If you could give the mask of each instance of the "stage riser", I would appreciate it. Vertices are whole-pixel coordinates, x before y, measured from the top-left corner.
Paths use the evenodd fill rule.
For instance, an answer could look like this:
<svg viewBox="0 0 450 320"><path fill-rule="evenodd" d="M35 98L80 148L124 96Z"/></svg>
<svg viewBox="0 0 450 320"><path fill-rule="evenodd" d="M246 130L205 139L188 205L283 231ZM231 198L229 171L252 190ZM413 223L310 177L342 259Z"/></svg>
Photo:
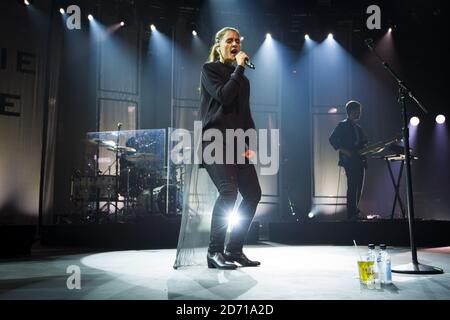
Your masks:
<svg viewBox="0 0 450 320"><path fill-rule="evenodd" d="M42 237L41 244L44 246L54 246L87 248L137 250L142 249L155 249L176 248L180 224L175 222L157 225L151 224L141 224L137 225L131 224L91 225L74 225L66 226L62 225L46 226L42 228Z"/></svg>
<svg viewBox="0 0 450 320"><path fill-rule="evenodd" d="M156 220L153 222L148 222L140 224L116 224L94 225L65 225L43 226L42 232L41 244L45 246L56 246L86 248L113 249L132 250L155 249L170 249L177 248L179 233L181 222L178 220L169 222ZM246 243L251 244L257 243L258 239L258 224L252 224L247 239ZM209 237L209 233L205 236Z"/></svg>
<svg viewBox="0 0 450 320"><path fill-rule="evenodd" d="M25 255L29 254L32 246L35 241L36 237L36 231L37 227L33 225L27 225L23 226L19 225L12 225L10 226L0 226L0 257L11 257Z"/></svg>
<svg viewBox="0 0 450 320"><path fill-rule="evenodd" d="M365 245L371 243L378 244L383 243L392 246L409 246L410 242L409 229L407 221L395 221L345 222L324 222L282 223L271 223L269 226L269 239L274 242L286 244L309 245L353 245L353 240L356 240L358 244ZM415 235L416 245L420 247L441 246L450 246L450 221L419 221L415 223Z"/></svg>

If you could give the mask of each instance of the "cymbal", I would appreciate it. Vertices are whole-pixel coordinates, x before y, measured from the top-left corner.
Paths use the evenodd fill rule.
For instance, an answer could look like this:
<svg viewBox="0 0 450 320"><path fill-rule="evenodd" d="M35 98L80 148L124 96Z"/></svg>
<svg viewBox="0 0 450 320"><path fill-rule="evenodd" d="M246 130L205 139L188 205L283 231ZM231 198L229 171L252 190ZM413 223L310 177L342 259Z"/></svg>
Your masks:
<svg viewBox="0 0 450 320"><path fill-rule="evenodd" d="M124 146L114 146L110 147L107 147L107 150L115 152L117 151L122 152L126 152L135 153L138 151L135 149L130 147Z"/></svg>
<svg viewBox="0 0 450 320"><path fill-rule="evenodd" d="M115 147L116 145L116 143L114 141L110 140L105 140L97 138L89 140L90 143L103 147Z"/></svg>
<svg viewBox="0 0 450 320"><path fill-rule="evenodd" d="M130 161L131 162L135 162L146 161L155 162L160 160L160 157L157 155L149 153L134 153L136 154L126 156L126 160Z"/></svg>

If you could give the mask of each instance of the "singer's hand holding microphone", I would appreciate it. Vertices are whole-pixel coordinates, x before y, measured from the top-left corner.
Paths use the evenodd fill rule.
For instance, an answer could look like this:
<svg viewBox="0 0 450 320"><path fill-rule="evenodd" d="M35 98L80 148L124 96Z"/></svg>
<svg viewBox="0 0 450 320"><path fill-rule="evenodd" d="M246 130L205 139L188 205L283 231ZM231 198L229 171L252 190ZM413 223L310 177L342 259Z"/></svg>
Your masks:
<svg viewBox="0 0 450 320"><path fill-rule="evenodd" d="M245 52L241 51L236 55L236 58L237 64L243 66L243 67L246 66L252 69L255 69L255 66L251 63L249 58L247 54Z"/></svg>

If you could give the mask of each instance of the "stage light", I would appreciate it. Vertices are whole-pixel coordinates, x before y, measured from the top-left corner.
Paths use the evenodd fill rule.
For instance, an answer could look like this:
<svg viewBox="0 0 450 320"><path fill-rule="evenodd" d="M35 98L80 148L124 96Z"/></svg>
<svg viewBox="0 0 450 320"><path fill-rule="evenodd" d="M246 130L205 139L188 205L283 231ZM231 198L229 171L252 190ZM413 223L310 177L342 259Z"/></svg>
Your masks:
<svg viewBox="0 0 450 320"><path fill-rule="evenodd" d="M310 40L310 36L307 34L306 33L304 37L305 39L306 40Z"/></svg>
<svg viewBox="0 0 450 320"><path fill-rule="evenodd" d="M443 115L438 115L436 118L436 123L441 125L445 123L446 121L446 117Z"/></svg>
<svg viewBox="0 0 450 320"><path fill-rule="evenodd" d="M94 18L92 14L89 14L88 16L88 20L92 21Z"/></svg>
<svg viewBox="0 0 450 320"><path fill-rule="evenodd" d="M334 37L335 36L331 33L328 34L328 39L333 39Z"/></svg>
<svg viewBox="0 0 450 320"><path fill-rule="evenodd" d="M152 23L150 27L151 31L155 31L156 30L156 26L153 24Z"/></svg>
<svg viewBox="0 0 450 320"><path fill-rule="evenodd" d="M389 28L388 31L390 33L392 33L393 29L391 28Z"/></svg>
<svg viewBox="0 0 450 320"><path fill-rule="evenodd" d="M28 6L30 5L30 2L28 0L24 0L24 4Z"/></svg>
<svg viewBox="0 0 450 320"><path fill-rule="evenodd" d="M193 36L197 36L197 34L196 30L193 30L192 33Z"/></svg>
<svg viewBox="0 0 450 320"><path fill-rule="evenodd" d="M240 219L239 218L239 214L235 211L233 209L233 211L229 213L228 218L228 224L230 227L234 226L238 224Z"/></svg>
<svg viewBox="0 0 450 320"><path fill-rule="evenodd" d="M329 109L328 113L331 114L336 114L338 111L338 109L334 107L333 107Z"/></svg>
<svg viewBox="0 0 450 320"><path fill-rule="evenodd" d="M59 12L64 15L65 14L65 10L62 8L60 8Z"/></svg>
<svg viewBox="0 0 450 320"><path fill-rule="evenodd" d="M312 219L313 217L314 219L314 215L315 216L313 212L311 212L308 214L308 218Z"/></svg>
<svg viewBox="0 0 450 320"><path fill-rule="evenodd" d="M417 117L413 117L410 119L410 123L412 127L413 126L415 127L419 125L420 123L420 119Z"/></svg>
<svg viewBox="0 0 450 320"><path fill-rule="evenodd" d="M241 41L245 41L243 40L245 39L242 35L240 39Z"/></svg>
<svg viewBox="0 0 450 320"><path fill-rule="evenodd" d="M266 35L266 39L272 39L272 37L270 33L267 33Z"/></svg>

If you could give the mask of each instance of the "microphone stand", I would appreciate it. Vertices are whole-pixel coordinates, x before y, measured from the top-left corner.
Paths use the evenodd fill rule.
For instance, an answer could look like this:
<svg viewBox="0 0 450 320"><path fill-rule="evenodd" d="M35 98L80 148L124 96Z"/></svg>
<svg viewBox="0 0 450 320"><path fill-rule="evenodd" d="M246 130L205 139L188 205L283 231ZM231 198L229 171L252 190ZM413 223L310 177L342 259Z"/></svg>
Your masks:
<svg viewBox="0 0 450 320"><path fill-rule="evenodd" d="M411 166L411 160L409 136L409 130L407 116L406 98L410 97L425 114L429 113L426 109L390 66L389 64L385 62L375 50L373 46L373 40L370 39L365 41L366 44L387 71L394 79L397 83L399 91L399 97L398 101L401 107L403 119L403 135L405 156L407 188L407 207L409 227L410 241L412 256L412 263L395 267L391 272L403 274L443 274L443 269L437 267L425 265L418 262L416 245L415 240L414 211Z"/></svg>

